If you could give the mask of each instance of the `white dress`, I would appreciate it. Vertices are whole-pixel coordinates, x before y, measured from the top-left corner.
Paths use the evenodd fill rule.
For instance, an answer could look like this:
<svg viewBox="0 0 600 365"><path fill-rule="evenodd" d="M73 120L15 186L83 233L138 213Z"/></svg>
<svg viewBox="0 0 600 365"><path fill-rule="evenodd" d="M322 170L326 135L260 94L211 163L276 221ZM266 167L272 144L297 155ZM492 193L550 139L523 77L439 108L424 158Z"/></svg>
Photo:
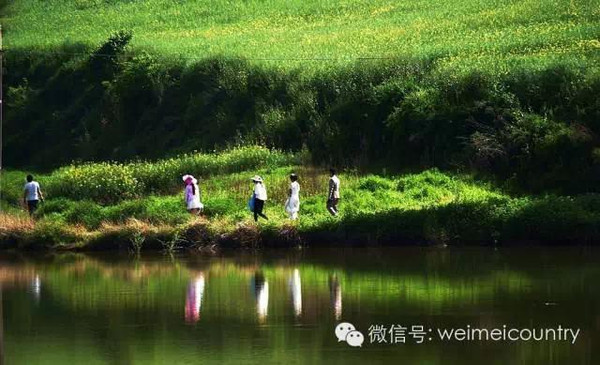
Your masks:
<svg viewBox="0 0 600 365"><path fill-rule="evenodd" d="M186 186L186 198L187 208L188 210L195 209L203 209L203 205L200 200L200 192L199 188L197 184L193 183L193 185L191 184ZM195 190L195 194L194 194L193 190Z"/></svg>
<svg viewBox="0 0 600 365"><path fill-rule="evenodd" d="M299 195L300 187L299 182L295 181L290 184L291 195L286 202L285 209L291 219L296 219L299 211L300 203Z"/></svg>

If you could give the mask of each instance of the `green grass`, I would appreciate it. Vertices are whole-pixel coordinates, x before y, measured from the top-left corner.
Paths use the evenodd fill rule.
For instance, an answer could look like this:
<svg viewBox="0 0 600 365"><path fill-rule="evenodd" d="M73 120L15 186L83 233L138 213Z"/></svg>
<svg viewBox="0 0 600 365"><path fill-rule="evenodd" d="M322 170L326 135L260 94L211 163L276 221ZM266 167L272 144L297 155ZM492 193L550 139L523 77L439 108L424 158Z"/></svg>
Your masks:
<svg viewBox="0 0 600 365"><path fill-rule="evenodd" d="M598 133L596 92L600 84L600 9L596 1L549 0L535 1L278 1L226 1L106 0L46 1L24 0L3 3L1 18L10 68L7 83L7 153L11 166L57 166L73 159L101 161L149 156L156 158L197 149L204 151L232 144L260 144L285 150L304 151L313 163L347 166L387 166L396 170L456 166L504 181L507 188L550 195L519 198L470 178L431 170L413 175L379 176L344 173L343 215L333 220L324 209L326 174L292 154L248 147L216 155L195 153L153 162L91 163L68 166L38 177L49 198L38 214L39 222L31 235L58 242L66 232L85 241L90 238L72 227L103 235L105 223L127 226L137 235L140 227L129 227L132 217L154 227L164 225L184 233L195 224L182 208L179 176L188 172L201 176L207 218L205 234L214 238L221 232L269 239L294 230L307 239L403 239L441 242L523 240L589 240L598 238L598 194L563 196L557 194L597 191ZM266 209L272 220L253 229L245 205L250 190L248 176L257 172L265 175L271 199ZM301 176L302 196L301 220L290 229L282 209L288 173L294 170ZM21 195L22 171L3 172L1 206L14 212ZM127 44L127 36L108 38L123 29L134 34L124 53L119 45ZM91 54L99 48L118 57L98 58Z"/></svg>
<svg viewBox="0 0 600 365"><path fill-rule="evenodd" d="M300 68L310 70L351 62L358 58L380 57L421 58L441 57L440 67L454 69L485 68L505 72L518 63L538 68L561 59L593 65L600 47L600 9L595 1L549 0L529 1L431 1L417 0L398 2L376 0L367 2L355 0L321 1L317 0L267 1L184 1L150 0L146 1L92 0L58 1L17 0L12 2L3 9L2 23L5 30L5 46L9 49L22 49L34 51L55 51L66 45L81 44L95 48L116 31L126 29L133 31L132 48L162 55L199 59L220 56L276 60L265 62L276 68Z"/></svg>
<svg viewBox="0 0 600 365"><path fill-rule="evenodd" d="M597 93L600 89L600 11L595 1L408 1L404 2L378 1L236 1L21 1L7 2L0 19L6 34L6 63L11 66L6 76L5 164L12 167L56 168L72 161L124 161L137 158L161 158L196 150L207 151L228 146L257 144L286 151L307 151L312 163L357 167L383 166L396 170L457 167L491 176L518 191L565 194L596 191L600 159ZM167 183L152 172L141 188L137 179L145 179L143 171L127 181L132 172L117 166L113 172L124 187L105 181L106 189L129 191L122 198L136 197L130 190L158 193Z"/></svg>
<svg viewBox="0 0 600 365"><path fill-rule="evenodd" d="M280 152L257 146L231 148L223 153L192 153L155 161L138 161L126 163L107 162L76 164L58 169L50 174L36 175L36 179L40 181L49 196L76 199L91 200L101 203L108 203L142 197L152 193L162 194L176 191L181 184L181 177L185 174L192 174L198 178L205 178L209 176L269 167L273 168L299 161L294 155ZM4 176L2 185L4 200L15 202L22 196L21 188L26 173L15 171L7 171Z"/></svg>
<svg viewBox="0 0 600 365"><path fill-rule="evenodd" d="M147 242L169 242L180 236L187 243L213 243L223 239L244 245L285 244L298 239L308 242L393 242L400 244L407 242L460 243L497 243L517 241L568 242L592 242L600 237L600 195L513 197L488 184L468 176L445 173L435 169L413 174L385 176L361 174L349 171L340 174L342 185L341 215L332 218L325 209L328 176L325 170L309 166L285 165L289 161L280 152L248 147L244 150L249 156L260 155L253 163L240 164L248 160L239 149L214 155L197 155L196 160L229 162L204 177L200 183L205 206L204 219L198 220L186 212L182 197L182 183L177 187L169 183L163 188L128 197L119 192L89 185L84 189L77 190L76 199L61 189L52 189L52 185L67 186L74 180L65 178L65 170L80 176L77 166L66 167L46 176L39 176L48 198L36 214L37 224L32 229L19 220L14 228L25 232L22 240L54 244L108 240L117 246L119 241L138 242L143 238ZM255 225L245 205L253 189L249 178L257 172L264 178L269 194L266 212L270 219ZM292 172L299 174L301 187L301 209L299 222L288 221L283 208L289 186L288 176ZM6 173L3 180L5 203L17 206L23 171ZM111 174L115 169L142 166L149 170L162 165L165 161L124 164L87 164L83 168ZM280 166L265 167L262 161L280 161ZM176 181L179 175L164 173L167 182ZM9 228L2 237L20 236ZM174 165L193 157L183 155L180 160L172 159ZM232 166L237 166L238 172L229 172ZM14 207L10 215L18 217ZM82 179L83 184L93 180Z"/></svg>

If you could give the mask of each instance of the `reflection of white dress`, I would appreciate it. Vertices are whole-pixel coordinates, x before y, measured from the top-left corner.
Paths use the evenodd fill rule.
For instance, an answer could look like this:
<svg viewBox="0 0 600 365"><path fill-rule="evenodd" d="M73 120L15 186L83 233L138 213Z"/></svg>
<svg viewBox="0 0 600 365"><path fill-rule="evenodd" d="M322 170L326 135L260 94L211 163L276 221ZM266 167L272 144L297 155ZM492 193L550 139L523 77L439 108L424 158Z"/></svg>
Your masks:
<svg viewBox="0 0 600 365"><path fill-rule="evenodd" d="M289 215L291 219L296 219L299 211L300 202L299 195L300 187L298 182L295 181L290 184L291 195L288 199L285 206L285 210Z"/></svg>
<svg viewBox="0 0 600 365"><path fill-rule="evenodd" d="M302 312L302 304L301 285L300 274L298 269L294 269L292 276L289 281L289 286L292 296L292 301L294 309L295 316L300 316Z"/></svg>

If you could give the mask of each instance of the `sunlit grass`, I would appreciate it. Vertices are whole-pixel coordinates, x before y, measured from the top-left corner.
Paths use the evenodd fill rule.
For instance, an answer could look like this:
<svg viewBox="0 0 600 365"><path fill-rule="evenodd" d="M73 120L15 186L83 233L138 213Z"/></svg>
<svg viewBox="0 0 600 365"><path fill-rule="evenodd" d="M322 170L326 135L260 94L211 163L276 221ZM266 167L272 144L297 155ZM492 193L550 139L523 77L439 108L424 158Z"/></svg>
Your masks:
<svg viewBox="0 0 600 365"><path fill-rule="evenodd" d="M6 47L43 51L51 51L62 45L80 43L95 47L117 30L128 29L134 32L132 48L150 50L162 54L197 59L217 56L240 57L259 60L274 59L278 61L265 61L276 67L312 69L326 68L353 61L357 58L416 57L442 56L444 67L467 67L504 68L515 62L542 62L576 59L586 63L585 55L596 56L600 46L597 40L600 33L600 9L594 1L549 0L537 1L433 1L415 0L402 2L342 0L325 2L316 0L267 2L257 1L232 2L223 0L178 2L155 0L141 2L88 0L66 1L51 0L47 1L21 0L12 2L3 11L2 24L6 31ZM322 59L307 62L302 59Z"/></svg>
<svg viewBox="0 0 600 365"><path fill-rule="evenodd" d="M48 175L41 175L42 189L46 189L46 200L35 215L37 222L34 226L24 212L18 213L19 193L25 173L14 171L6 174L2 185L7 189L5 204L13 204L12 213L3 215L4 237L16 237L40 244L67 243L79 245L94 241L127 247L131 242L175 242L179 236L186 247L192 244L211 244L223 238L251 247L270 236L280 241L301 240L303 235L321 235L322 239L339 239L348 234L359 239L380 239L421 240L443 244L462 241L485 242L510 239L587 240L597 237L600 218L600 197L596 194L576 196L512 197L489 184L474 180L471 176L446 173L433 169L414 174L394 175L363 175L355 171L341 171L341 216L333 218L326 210L328 175L327 169L306 165L285 165L293 159L275 151L249 147L213 155L183 156L181 161L175 158L170 163L174 166L186 166L182 161L201 161L193 171L211 171L207 166L216 169L211 173L197 174L205 210L201 219L186 212L182 196L183 187L177 168L157 169L158 173L148 173L145 181L150 182L152 175L164 181L164 185L152 183L155 189L132 190L133 196L123 195L131 190L108 190L97 177L112 174L117 187L128 179L140 179L134 171L154 171L155 163L109 164L103 163L66 167ZM246 204L254 188L250 179L255 174L262 175L269 197L264 210L270 220L255 224ZM289 187L289 175L292 171L298 175L301 188L300 220L289 221L284 209ZM52 188L52 184L67 189L80 179L83 187L74 195L68 190ZM97 170L91 178L85 174ZM157 161L159 168L165 161ZM123 171L130 171L121 177Z"/></svg>

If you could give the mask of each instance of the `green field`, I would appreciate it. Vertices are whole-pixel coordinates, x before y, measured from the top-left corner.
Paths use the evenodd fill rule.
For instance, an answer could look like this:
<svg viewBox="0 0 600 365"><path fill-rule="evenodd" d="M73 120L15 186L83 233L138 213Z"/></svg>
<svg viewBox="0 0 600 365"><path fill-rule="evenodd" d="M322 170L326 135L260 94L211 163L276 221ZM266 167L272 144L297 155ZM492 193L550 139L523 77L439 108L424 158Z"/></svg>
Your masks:
<svg viewBox="0 0 600 365"><path fill-rule="evenodd" d="M179 242L180 237L199 245L211 242L246 244L305 241L486 242L542 241L587 242L598 240L600 160L600 4L596 1L244 1L159 1L110 0L44 1L0 1L6 58L4 152L7 171L3 172L1 205L11 212L0 217L5 228L0 234L5 245L85 245ZM39 210L35 227L17 208L24 174L36 170L51 199ZM207 207L205 220L193 221L182 208L179 177L186 172L202 175ZM248 176L258 172L266 176L272 199L266 209L273 219L256 227L244 207L249 193ZM344 212L340 220L329 217L323 206L328 166L344 171ZM292 170L300 173L303 192L302 220L291 225L283 213L287 176Z"/></svg>
<svg viewBox="0 0 600 365"><path fill-rule="evenodd" d="M10 50L21 49L33 52L60 52L63 46L81 45L96 47L118 30L131 30L133 34L132 48L175 57L182 57L190 61L219 56L263 60L277 68L317 69L341 63L352 63L361 58L366 63L374 62L373 58L438 58L440 68L461 69L479 68L506 73L520 63L538 69L557 61L566 61L595 66L600 46L600 6L594 0L530 0L526 1L468 0L464 1L416 0L398 2L377 0L371 1L345 0L331 1L309 0L275 1L182 1L160 0L139 1L123 0L18 0L5 5L1 21L5 31L5 47Z"/></svg>
<svg viewBox="0 0 600 365"><path fill-rule="evenodd" d="M501 244L528 241L536 242L595 243L600 237L600 194L586 194L575 196L513 197L470 176L444 173L434 169L415 174L399 175L364 175L350 170L340 174L343 184L340 217L331 217L325 209L328 176L325 170L301 165L298 157L257 147L248 147L214 155L189 155L164 161L123 164L92 164L66 167L47 175L38 175L47 199L36 214L36 224L31 224L19 208L24 172L14 171L5 174L3 182L4 202L10 212L0 216L0 247L13 247L128 248L134 250L144 248L204 247L218 244L229 247L295 246L300 244L388 242L396 245L420 243L453 244ZM199 177L205 211L202 218L193 217L185 211L179 178L183 172L192 172ZM263 177L270 197L265 211L271 219L254 223L246 206L252 187L249 177L257 173ZM299 221L289 221L283 208L289 186L288 175L292 172L299 174L301 187L301 211Z"/></svg>

